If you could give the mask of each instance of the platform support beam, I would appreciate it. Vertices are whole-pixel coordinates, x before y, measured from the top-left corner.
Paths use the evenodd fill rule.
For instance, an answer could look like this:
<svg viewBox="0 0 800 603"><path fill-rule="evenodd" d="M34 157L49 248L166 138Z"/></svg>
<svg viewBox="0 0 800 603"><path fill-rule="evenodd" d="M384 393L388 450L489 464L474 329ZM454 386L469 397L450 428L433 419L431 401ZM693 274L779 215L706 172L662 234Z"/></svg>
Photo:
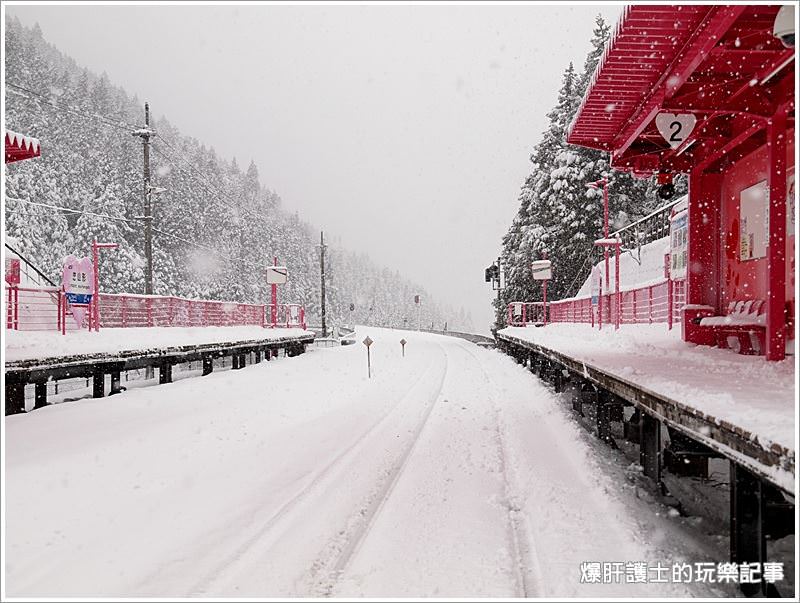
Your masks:
<svg viewBox="0 0 800 603"><path fill-rule="evenodd" d="M47 406L47 382L45 381L35 382L35 401L34 408L37 409Z"/></svg>
<svg viewBox="0 0 800 603"><path fill-rule="evenodd" d="M633 443L640 443L641 427L640 423L642 414L637 407L628 421L624 421L623 426L625 439Z"/></svg>
<svg viewBox="0 0 800 603"><path fill-rule="evenodd" d="M165 360L159 367L159 384L166 384L172 382L172 364Z"/></svg>
<svg viewBox="0 0 800 603"><path fill-rule="evenodd" d="M92 380L93 394L93 398L101 398L105 396L105 375L101 368L97 368L93 373Z"/></svg>
<svg viewBox="0 0 800 603"><path fill-rule="evenodd" d="M730 561L737 563L758 563L761 568L767 560L764 526L766 506L764 485L760 479L734 462L730 462ZM762 581L754 584L740 584L740 589L745 595L752 596L760 593L770 597L778 595L774 586Z"/></svg>
<svg viewBox="0 0 800 603"><path fill-rule="evenodd" d="M683 434L676 429L668 427L670 443L664 450L664 466L673 475L704 478L708 478L708 459L721 456L704 445Z"/></svg>
<svg viewBox="0 0 800 603"><path fill-rule="evenodd" d="M640 463L644 470L644 474L654 480L657 484L661 484L661 453L660 449L661 441L661 424L659 420L646 413L642 413L640 423L641 427L640 440Z"/></svg>
<svg viewBox="0 0 800 603"><path fill-rule="evenodd" d="M122 390L121 385L121 371L116 370L111 372L111 383L110 388L109 395L113 395L121 393Z"/></svg>
<svg viewBox="0 0 800 603"><path fill-rule="evenodd" d="M259 349L254 351L254 364L259 364L261 361L261 350Z"/></svg>
<svg viewBox="0 0 800 603"><path fill-rule="evenodd" d="M26 412L25 407L25 400L24 393L25 383L10 383L6 382L5 403L5 412L6 416Z"/></svg>
<svg viewBox="0 0 800 603"><path fill-rule="evenodd" d="M601 389L596 398L596 418L597 434L599 438L615 448L618 447L613 437L611 429L611 421L612 405L614 404L613 397L608 391Z"/></svg>

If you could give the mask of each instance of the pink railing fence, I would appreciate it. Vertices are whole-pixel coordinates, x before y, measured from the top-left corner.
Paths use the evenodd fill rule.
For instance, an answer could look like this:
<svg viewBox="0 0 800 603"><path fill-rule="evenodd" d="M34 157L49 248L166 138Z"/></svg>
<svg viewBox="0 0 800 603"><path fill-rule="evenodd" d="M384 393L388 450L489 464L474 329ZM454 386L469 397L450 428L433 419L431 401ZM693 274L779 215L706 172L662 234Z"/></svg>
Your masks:
<svg viewBox="0 0 800 603"><path fill-rule="evenodd" d="M665 280L658 283L620 292L620 324L629 324L670 323L670 306L672 309L672 323L680 323L681 309L685 304L685 281L671 281ZM591 296L548 302L548 322L593 323L593 310ZM512 326L523 326L530 324L544 322L540 302L523 302L521 306L515 306L513 301L508 308L508 323ZM613 324L616 313L616 294L610 293L600 296L595 321L601 318L604 325ZM670 287L672 291L672 299L670 299Z"/></svg>
<svg viewBox="0 0 800 603"><path fill-rule="evenodd" d="M270 306L208 300L196 300L170 296L155 296L100 293L99 298L100 326L107 328L156 327L248 326L306 328L304 308L297 304L278 305L278 318L274 326L270 322ZM61 330L60 304L66 304L65 330L75 330L79 328L74 320L71 307L65 302L63 294L58 288L50 287L27 288L6 286L6 324L8 329L28 331ZM87 328L87 317L80 328Z"/></svg>

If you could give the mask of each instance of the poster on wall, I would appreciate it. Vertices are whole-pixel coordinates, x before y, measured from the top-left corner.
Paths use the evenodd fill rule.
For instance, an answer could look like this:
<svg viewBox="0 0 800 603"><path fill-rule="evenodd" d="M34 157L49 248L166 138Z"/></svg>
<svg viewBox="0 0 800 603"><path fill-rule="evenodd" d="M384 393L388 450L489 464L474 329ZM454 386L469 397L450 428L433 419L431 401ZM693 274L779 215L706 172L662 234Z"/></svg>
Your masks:
<svg viewBox="0 0 800 603"><path fill-rule="evenodd" d="M795 219L795 175L793 169L787 178L787 198L786 202L787 222L787 235L791 236L795 235L795 230L796 226Z"/></svg>
<svg viewBox="0 0 800 603"><path fill-rule="evenodd" d="M762 258L766 256L768 236L768 226L767 222L768 208L768 196L767 181L763 180L741 191L740 196L740 261Z"/></svg>
<svg viewBox="0 0 800 603"><path fill-rule="evenodd" d="M682 280L686 278L687 274L688 232L688 211L684 210L675 214L670 221L670 266L669 275L672 280Z"/></svg>

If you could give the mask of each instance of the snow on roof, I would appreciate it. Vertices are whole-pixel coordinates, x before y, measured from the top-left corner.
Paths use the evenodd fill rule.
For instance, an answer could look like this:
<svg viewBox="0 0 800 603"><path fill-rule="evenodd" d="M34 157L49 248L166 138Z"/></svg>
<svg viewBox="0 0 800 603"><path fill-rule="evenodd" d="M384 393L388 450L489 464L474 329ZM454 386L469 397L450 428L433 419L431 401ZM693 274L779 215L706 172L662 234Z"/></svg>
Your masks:
<svg viewBox="0 0 800 603"><path fill-rule="evenodd" d="M5 162L7 163L24 159L40 156L40 143L38 139L33 137L24 135L10 130L6 130L5 137Z"/></svg>
<svg viewBox="0 0 800 603"><path fill-rule="evenodd" d="M602 238L594 241L594 245L601 246L611 246L622 245L622 240L619 238Z"/></svg>

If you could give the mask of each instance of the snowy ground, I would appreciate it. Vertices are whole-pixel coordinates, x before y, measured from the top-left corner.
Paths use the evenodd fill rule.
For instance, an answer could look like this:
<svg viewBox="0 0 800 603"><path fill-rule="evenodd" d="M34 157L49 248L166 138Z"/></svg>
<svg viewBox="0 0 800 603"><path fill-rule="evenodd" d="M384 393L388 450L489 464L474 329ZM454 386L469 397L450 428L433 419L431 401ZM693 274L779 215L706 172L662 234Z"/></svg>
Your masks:
<svg viewBox="0 0 800 603"><path fill-rule="evenodd" d="M6 330L5 359L9 362L21 360L82 354L103 353L115 354L120 352L216 343L255 340L263 340L302 335L310 333L301 329L290 329L280 328L272 329L253 326L239 326L235 327L195 327L107 328L94 333L86 330L69 332L65 335L52 331L24 331Z"/></svg>
<svg viewBox="0 0 800 603"><path fill-rule="evenodd" d="M748 356L713 347L688 344L680 339L680 325L669 332L665 324L643 325L622 325L617 332L607 327L602 331L583 324L554 323L543 328L529 327L509 327L500 332L545 346L696 409L721 421L725 421L754 433L765 449L775 442L794 451L796 425L794 357L789 357L783 362L766 362L763 356ZM776 470L775 478L790 491L794 491L794 475Z"/></svg>
<svg viewBox="0 0 800 603"><path fill-rule="evenodd" d="M581 584L580 562L628 562L723 561L670 528L671 518L651 516L595 457L582 432L548 388L506 356L454 338L370 328L356 333L359 343L367 333L375 340L372 350L373 379L367 380L364 345L309 350L309 354L156 387L129 390L116 397L69 402L5 419L5 595L10 596L421 596L707 596L721 593L708 584L625 584ZM408 340L405 359L400 356L400 336Z"/></svg>

